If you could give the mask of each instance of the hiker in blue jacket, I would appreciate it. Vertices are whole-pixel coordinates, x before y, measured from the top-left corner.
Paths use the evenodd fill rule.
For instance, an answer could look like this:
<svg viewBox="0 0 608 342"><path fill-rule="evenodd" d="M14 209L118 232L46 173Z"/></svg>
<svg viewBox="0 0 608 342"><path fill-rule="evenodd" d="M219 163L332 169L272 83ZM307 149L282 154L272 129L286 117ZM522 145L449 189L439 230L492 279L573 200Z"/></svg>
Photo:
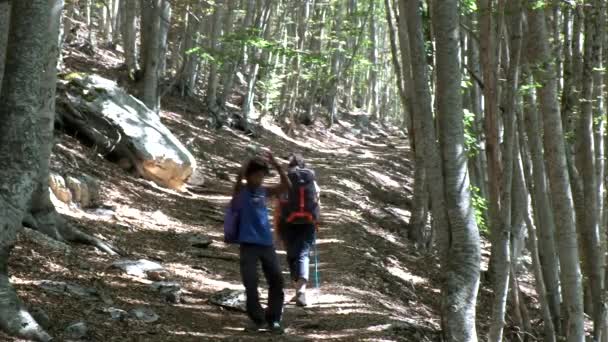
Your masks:
<svg viewBox="0 0 608 342"><path fill-rule="evenodd" d="M280 202L280 218L278 219L279 235L287 252L287 260L291 277L297 294L292 300L299 306L304 307L310 305L305 292L309 278L310 252L315 242L316 226L319 216L319 209L320 205L319 196L320 191L316 181L314 172L306 166L304 159L299 155L293 153L290 157L289 168L287 175L291 185L283 195Z"/></svg>
<svg viewBox="0 0 608 342"><path fill-rule="evenodd" d="M267 200L272 197L288 191L290 184L286 174L271 153L267 152L266 159L257 157L247 162L239 175L234 189L233 200L240 200L240 210L238 240L240 247L240 267L243 284L246 290L247 302L247 313L253 323L245 331L257 331L267 325L270 330L278 333L282 332L281 320L284 298L284 285L280 266L274 245L267 205ZM259 260L262 265L262 269L267 281L269 289L267 311L263 310L259 302L257 265ZM264 178L269 174L269 163L277 170L280 176L280 184L272 187L263 185ZM243 180L247 181L244 185Z"/></svg>

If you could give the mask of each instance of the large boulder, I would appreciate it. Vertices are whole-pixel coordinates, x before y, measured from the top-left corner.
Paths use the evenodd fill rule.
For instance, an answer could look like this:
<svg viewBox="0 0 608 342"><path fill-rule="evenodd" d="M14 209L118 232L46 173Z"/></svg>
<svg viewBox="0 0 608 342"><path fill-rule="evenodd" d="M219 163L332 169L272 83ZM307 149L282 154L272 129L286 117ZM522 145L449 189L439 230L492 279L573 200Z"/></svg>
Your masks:
<svg viewBox="0 0 608 342"><path fill-rule="evenodd" d="M58 119L63 128L77 137L85 144L93 145L107 158L118 163L123 168L135 171L141 176L162 186L178 190L183 189L185 183L192 174L196 166L194 157L166 126L162 124L159 115L145 106L142 102L130 95L115 82L96 75L74 73L65 76L58 86L59 97L58 102Z"/></svg>

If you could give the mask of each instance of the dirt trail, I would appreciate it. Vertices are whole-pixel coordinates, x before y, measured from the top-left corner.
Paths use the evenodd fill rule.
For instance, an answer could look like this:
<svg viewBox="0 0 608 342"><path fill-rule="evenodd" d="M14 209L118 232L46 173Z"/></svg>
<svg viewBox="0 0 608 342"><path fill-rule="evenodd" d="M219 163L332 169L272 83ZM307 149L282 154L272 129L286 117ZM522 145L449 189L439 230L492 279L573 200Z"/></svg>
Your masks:
<svg viewBox="0 0 608 342"><path fill-rule="evenodd" d="M225 288L240 289L236 247L222 244L222 211L233 183L225 175L232 175L244 157L245 148L251 140L229 129L214 131L202 128L197 118L165 112L162 119L194 153L201 167L195 178L204 177L206 182L185 195L162 189L146 181L129 176L71 138L63 136L54 151L52 169L60 173L88 174L98 178L102 186L104 210L83 210L65 206L58 208L70 221L101 238L111 241L126 252L131 259L143 258L159 262L170 271L169 280L179 282L185 291L181 304L167 304L155 289L150 288L150 280L127 276L110 267L115 259L85 246L73 246L69 253L42 245L23 237L15 249L10 264L17 290L28 306L42 308L52 318L50 333L60 341L65 340L64 329L72 322L84 320L91 330L90 339L96 341L244 341L273 340L280 341L319 340L434 341L438 338L437 290L438 264L432 257L417 255L401 233L407 221L412 169L408 161L407 140L396 137L369 136L365 141L353 137L348 128L337 126L332 132L318 127L301 133L299 138L287 139L276 126L265 131L255 143L272 148L278 156L285 156L291 151L301 151L316 171L322 191L323 222L318 241L321 288L313 297L314 305L304 310L288 304L285 313L286 335L244 334L245 315L213 306L207 301L212 294ZM89 300L46 292L40 288L42 280L62 281L96 289L105 300ZM161 318L155 323L147 324L132 320L113 321L105 308L113 307L128 311L139 306L151 307ZM195 233L213 239L211 246L205 249L191 247L188 239Z"/></svg>

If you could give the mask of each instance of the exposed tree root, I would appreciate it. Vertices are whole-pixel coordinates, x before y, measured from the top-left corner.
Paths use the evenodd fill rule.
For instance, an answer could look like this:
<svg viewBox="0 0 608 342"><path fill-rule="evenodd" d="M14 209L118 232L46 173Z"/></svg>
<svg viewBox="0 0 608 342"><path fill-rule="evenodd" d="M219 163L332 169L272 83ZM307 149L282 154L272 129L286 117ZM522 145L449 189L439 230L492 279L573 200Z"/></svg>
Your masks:
<svg viewBox="0 0 608 342"><path fill-rule="evenodd" d="M16 336L30 340L47 342L53 339L35 320L29 313L20 300L10 282L7 274L0 274L0 328L4 331L11 335Z"/></svg>
<svg viewBox="0 0 608 342"><path fill-rule="evenodd" d="M106 253L113 256L124 255L124 252L109 243L90 235L71 225L62 218L55 210L47 212L30 214L24 221L25 225L46 235L56 240L63 242L68 242L79 243L93 246Z"/></svg>

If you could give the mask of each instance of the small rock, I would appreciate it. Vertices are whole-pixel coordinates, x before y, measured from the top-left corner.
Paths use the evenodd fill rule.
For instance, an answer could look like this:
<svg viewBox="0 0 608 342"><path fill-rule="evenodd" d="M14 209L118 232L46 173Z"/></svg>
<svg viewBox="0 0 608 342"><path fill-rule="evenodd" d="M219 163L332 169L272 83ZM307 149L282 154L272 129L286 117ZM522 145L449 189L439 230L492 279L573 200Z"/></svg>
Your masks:
<svg viewBox="0 0 608 342"><path fill-rule="evenodd" d="M163 281L159 282L156 282L150 285L160 292L166 302L173 304L179 304L181 297L181 293L182 293L180 284L176 282L170 282Z"/></svg>
<svg viewBox="0 0 608 342"><path fill-rule="evenodd" d="M106 310L110 315L112 319L112 320L119 321L124 321L128 317L128 313L124 310L112 307Z"/></svg>
<svg viewBox="0 0 608 342"><path fill-rule="evenodd" d="M72 194L72 200L76 203L81 204L82 207L86 207L89 203L89 199L88 188L81 180L73 176L66 176L66 185L70 190Z"/></svg>
<svg viewBox="0 0 608 342"><path fill-rule="evenodd" d="M212 304L220 306L225 308L239 311L246 312L246 296L244 290L233 290L226 288L212 295L209 300Z"/></svg>
<svg viewBox="0 0 608 342"><path fill-rule="evenodd" d="M147 274L149 274L154 271L157 272L167 272L160 264L144 259L139 260L120 260L113 263L112 266L122 270L129 275L145 278Z"/></svg>
<svg viewBox="0 0 608 342"><path fill-rule="evenodd" d="M192 246L198 248L206 248L208 247L214 242L206 237L198 235L194 235L189 238L189 241Z"/></svg>
<svg viewBox="0 0 608 342"><path fill-rule="evenodd" d="M147 278L154 281L163 281L167 279L169 275L167 271L164 270L160 271L154 270L156 271L152 271L146 272L146 274Z"/></svg>
<svg viewBox="0 0 608 342"><path fill-rule="evenodd" d="M160 317L155 313L152 309L144 307L140 307L134 309L130 311L131 316L136 319L146 323L153 323L159 320Z"/></svg>
<svg viewBox="0 0 608 342"><path fill-rule="evenodd" d="M162 281L157 281L159 282L155 282L150 285L151 287L158 291L162 291L167 289L176 290L181 290L181 286L180 284L176 282Z"/></svg>
<svg viewBox="0 0 608 342"><path fill-rule="evenodd" d="M99 300L100 296L98 292L95 288L91 288L83 287L79 285L67 283L66 282L43 280L45 281L40 282L40 286L43 290L54 293L68 295L82 298L88 300Z"/></svg>
<svg viewBox="0 0 608 342"><path fill-rule="evenodd" d="M52 191L55 195L61 202L68 203L72 202L72 195L69 189L67 188L65 180L62 176L57 174L51 173L49 177L49 186Z"/></svg>
<svg viewBox="0 0 608 342"><path fill-rule="evenodd" d="M50 318L46 312L42 309L37 307L30 310L30 312L32 316L40 326L46 330L50 329L52 327L52 323Z"/></svg>
<svg viewBox="0 0 608 342"><path fill-rule="evenodd" d="M80 339L85 338L88 334L89 333L87 325L84 322L80 321L81 322L77 322L70 325L66 328L66 334L68 338L76 339Z"/></svg>
<svg viewBox="0 0 608 342"><path fill-rule="evenodd" d="M181 296L182 292L179 290L170 290L166 289L168 290L162 290L161 293L165 302L172 304L177 304L181 302Z"/></svg>
<svg viewBox="0 0 608 342"><path fill-rule="evenodd" d="M80 178L84 184L86 184L88 191L88 206L83 207L90 207L97 206L101 202L100 189L99 181L95 178L91 176L83 174Z"/></svg>
<svg viewBox="0 0 608 342"><path fill-rule="evenodd" d="M99 216L105 219L114 219L115 217L116 212L114 210L103 208L95 208L97 209L90 210L89 213L94 215Z"/></svg>

